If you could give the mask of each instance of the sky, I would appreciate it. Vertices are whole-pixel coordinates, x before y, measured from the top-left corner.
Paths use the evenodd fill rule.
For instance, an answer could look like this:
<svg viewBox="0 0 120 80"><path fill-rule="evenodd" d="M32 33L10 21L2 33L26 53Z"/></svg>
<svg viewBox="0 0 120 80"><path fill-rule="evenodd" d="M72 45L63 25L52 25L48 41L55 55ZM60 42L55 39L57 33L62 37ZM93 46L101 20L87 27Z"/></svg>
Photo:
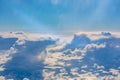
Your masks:
<svg viewBox="0 0 120 80"><path fill-rule="evenodd" d="M118 0L0 0L0 31L19 31L34 32L60 33L78 31L103 31L101 30L110 31L120 31L120 1Z"/></svg>

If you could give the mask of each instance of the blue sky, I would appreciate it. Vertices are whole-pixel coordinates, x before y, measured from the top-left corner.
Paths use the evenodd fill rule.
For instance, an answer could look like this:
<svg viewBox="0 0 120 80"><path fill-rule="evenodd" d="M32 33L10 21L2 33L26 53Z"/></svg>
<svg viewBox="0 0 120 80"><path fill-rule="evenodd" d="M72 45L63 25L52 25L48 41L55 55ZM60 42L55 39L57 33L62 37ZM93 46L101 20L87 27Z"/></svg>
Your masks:
<svg viewBox="0 0 120 80"><path fill-rule="evenodd" d="M119 31L120 29L120 1L118 0L0 0L0 30L3 31L19 31L38 32L64 32L81 31L94 31L98 30L115 31Z"/></svg>

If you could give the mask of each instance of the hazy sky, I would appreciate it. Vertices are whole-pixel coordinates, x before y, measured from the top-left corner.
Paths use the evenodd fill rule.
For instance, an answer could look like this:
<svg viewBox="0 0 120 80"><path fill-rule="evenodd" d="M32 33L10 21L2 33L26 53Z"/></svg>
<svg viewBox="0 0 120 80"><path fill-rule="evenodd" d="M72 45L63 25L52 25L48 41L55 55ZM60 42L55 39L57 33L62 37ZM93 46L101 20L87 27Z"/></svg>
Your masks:
<svg viewBox="0 0 120 80"><path fill-rule="evenodd" d="M94 31L99 30L116 31L120 31L120 0L0 0L0 31L21 31L40 32L61 32L76 31L80 30L81 31Z"/></svg>

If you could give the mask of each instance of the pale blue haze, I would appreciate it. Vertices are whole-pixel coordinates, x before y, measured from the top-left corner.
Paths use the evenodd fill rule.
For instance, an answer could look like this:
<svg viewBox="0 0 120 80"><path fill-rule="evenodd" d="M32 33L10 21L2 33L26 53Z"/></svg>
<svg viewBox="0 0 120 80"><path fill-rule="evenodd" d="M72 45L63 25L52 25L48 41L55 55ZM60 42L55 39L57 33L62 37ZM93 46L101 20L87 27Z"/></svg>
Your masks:
<svg viewBox="0 0 120 80"><path fill-rule="evenodd" d="M115 31L119 31L120 29L120 1L118 0L0 0L0 30L3 31L17 31L44 32L58 32L77 31L94 31L98 30Z"/></svg>

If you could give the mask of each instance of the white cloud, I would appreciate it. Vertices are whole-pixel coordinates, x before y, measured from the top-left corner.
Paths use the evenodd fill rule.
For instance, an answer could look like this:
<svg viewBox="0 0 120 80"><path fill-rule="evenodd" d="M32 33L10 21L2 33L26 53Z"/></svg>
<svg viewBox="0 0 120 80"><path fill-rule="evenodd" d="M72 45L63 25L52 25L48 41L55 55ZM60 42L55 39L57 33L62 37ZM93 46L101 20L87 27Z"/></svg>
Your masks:
<svg viewBox="0 0 120 80"><path fill-rule="evenodd" d="M10 50L4 51L6 50L0 51L0 65L3 65L1 66L0 67L0 71L4 71L5 67L4 69L4 64L8 62L7 61L11 60L12 58L12 56L10 56L18 51L12 47L11 46Z"/></svg>
<svg viewBox="0 0 120 80"><path fill-rule="evenodd" d="M89 50L94 50L94 48L98 49L101 48L105 48L106 47L105 43L99 44L101 45L96 44L92 44L94 43L86 45L84 49L88 51Z"/></svg>
<svg viewBox="0 0 120 80"><path fill-rule="evenodd" d="M4 76L0 76L0 80L5 80L5 77Z"/></svg>
<svg viewBox="0 0 120 80"><path fill-rule="evenodd" d="M21 45L25 44L25 40L21 40L19 38L16 42L17 45Z"/></svg>
<svg viewBox="0 0 120 80"><path fill-rule="evenodd" d="M108 32L103 32L99 31L95 32L96 31L92 32L79 32L75 34L78 35L84 34L88 37L89 37L90 40L95 41L93 40L105 39L109 38L113 36L117 36L117 34L119 38L120 37L119 33L115 32L111 32L112 34L108 36L109 35L105 35L105 33L110 33Z"/></svg>
<svg viewBox="0 0 120 80"><path fill-rule="evenodd" d="M60 79L68 79L68 80L73 80L76 79L76 80L79 80L79 79L87 79L87 80L93 80L94 79L94 80L102 80L105 79L105 80L108 80L109 79L110 80L114 79L114 80L117 80L119 76L114 76L114 75L119 75L119 73L118 70L115 69L115 70L110 69L110 71L107 71L105 70L107 68L104 65L100 65L97 63L91 61L90 64L94 64L90 66L90 65L88 65L89 63L88 64L84 64L84 62L82 63L83 60L87 60L87 59L84 59L85 57L87 58L92 58L91 56L88 56L90 51L91 53L93 52L93 54L90 55L93 55L93 58L95 58L94 56L96 56L97 55L97 51L95 55L93 55L96 50L101 50L107 48L109 46L105 44L108 44L112 37L113 39L117 39L117 38L111 34L111 35L108 35L108 33L105 32L105 33L102 32L102 33L93 33L91 32L91 34L88 33L86 35L88 38L90 38L91 42L88 44L85 45L84 48L76 48L73 50L71 48L68 48L66 49L65 47L62 47L62 48L65 48L65 50L62 51L59 51L59 49L61 50L61 48L57 48L58 51L56 51L56 49L54 49L54 47L52 47L48 49L47 56L45 60L45 64L47 64L47 66L46 66L48 69L45 70L48 70L49 72L51 72L51 75L48 77L48 76L46 76L48 73L47 72L42 72L45 73L46 75L44 75L44 76L46 79L50 79L51 78L51 79L57 79L60 80ZM66 69L71 69L70 71L72 72L68 72ZM90 73L89 70L87 71L87 69L90 69L91 71ZM55 52L51 52L52 49L53 51L55 50ZM109 75L112 72L112 74L114 74L114 75ZM74 77L69 76L72 74ZM61 71L58 73L56 71ZM94 71L96 71L96 73L93 73ZM104 74L102 77L101 74ZM81 34L77 34L77 35L81 35ZM108 40L104 42L104 40ZM79 40L82 40L82 39L79 39ZM93 59L93 61L96 59ZM70 64L67 66L67 64ZM80 68L83 70L80 70ZM53 69L53 70L50 70L50 69ZM97 69L97 70L94 70L94 69ZM92 39L94 37L94 39ZM115 43L114 41L113 43ZM66 44L68 44L67 42ZM69 43L70 45L71 43ZM119 45L117 44L117 46ZM87 55L88 57L86 57ZM80 72L82 72L81 74ZM106 76L105 74L107 74ZM71 69L72 66L72 69ZM74 38L73 39L74 40ZM71 42L73 42L71 41ZM100 41L102 41L100 42ZM78 44L79 45L79 43ZM91 51L93 51L91 52ZM108 56L108 57L110 57ZM88 60L90 60L88 59ZM76 63L78 63L76 64ZM60 67L58 68L58 67ZM100 72L102 72L100 73ZM120 36L119 37L120 37ZM82 37L81 37L82 38ZM103 41L102 40L103 40ZM72 45L71 45L72 46ZM99 53L99 52L98 52ZM67 53L67 54L66 54ZM102 58L102 57L101 57ZM62 61L62 62L61 61ZM85 61L86 62L86 61ZM107 64L107 63L106 63ZM78 67L79 66L79 67ZM91 69L90 68L91 68ZM55 74L56 73L56 74ZM66 76L65 76L66 75Z"/></svg>
<svg viewBox="0 0 120 80"><path fill-rule="evenodd" d="M23 80L30 80L28 78L24 78Z"/></svg>
<svg viewBox="0 0 120 80"><path fill-rule="evenodd" d="M4 38L18 38L19 40L23 40L34 41L38 41L48 39L53 39L53 40L57 38L55 35L46 34L32 33L16 32L2 32L1 34L0 32L0 36Z"/></svg>
<svg viewBox="0 0 120 80"><path fill-rule="evenodd" d="M46 56L46 52L44 51L40 53L35 57L39 60L39 61L44 60Z"/></svg>
<svg viewBox="0 0 120 80"><path fill-rule="evenodd" d="M4 72L4 70L10 70L14 73L14 67L16 69L24 70L22 71L26 73L24 74L30 73L35 80L37 75L38 79L40 75L46 80L50 79L59 80L67 79L68 80L74 80L74 79L78 80L82 79L93 80L104 80L102 79L109 80L113 80L111 79L118 80L120 77L119 66L119 59L120 53L119 55L120 49L119 51L120 38L119 33L111 33L109 36L107 32L103 33L99 32L78 33L75 35L77 35L76 39L74 39L75 37L60 36L52 35L48 35L33 33L18 33L14 32L10 33L6 32L7 33L1 33L0 35L1 35L3 39L10 38L18 38L18 40L11 46L9 50L3 50L1 47L0 54L0 73ZM12 72L8 72L11 77L19 78L15 76L17 75L22 76L23 76L23 80L27 80L31 79L31 76L25 76L21 74L18 73L20 72L15 72L16 73L13 77ZM5 78L4 76L8 75L8 74L4 74L3 76L0 77L1 80L3 79L4 80ZM80 46L79 47L84 41L84 45ZM16 64L13 68L13 66L14 62ZM58 41L55 43L51 41L53 41ZM81 38L81 33L82 35L85 34ZM35 75L34 77L33 73L34 71ZM40 73L36 72L38 71L42 73ZM105 57L103 59L102 55L103 56ZM79 41L76 43L74 42Z"/></svg>

